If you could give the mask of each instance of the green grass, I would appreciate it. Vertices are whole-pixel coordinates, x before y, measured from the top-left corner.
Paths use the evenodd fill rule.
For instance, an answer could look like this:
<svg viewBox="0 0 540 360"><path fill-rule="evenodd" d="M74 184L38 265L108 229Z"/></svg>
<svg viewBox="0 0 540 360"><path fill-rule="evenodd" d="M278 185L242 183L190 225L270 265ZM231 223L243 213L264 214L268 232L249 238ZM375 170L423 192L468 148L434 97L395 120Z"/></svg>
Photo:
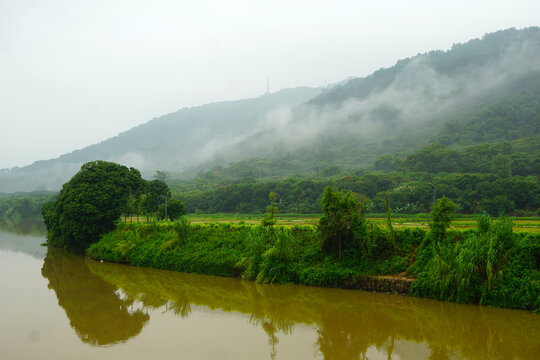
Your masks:
<svg viewBox="0 0 540 360"><path fill-rule="evenodd" d="M217 214L189 214L187 216L193 224L216 223L224 223L247 224L256 225L260 224L264 216L260 214L242 214L221 213ZM415 228L421 228L428 231L431 220L430 214L418 214L414 215L394 214L392 217L392 224L396 229ZM316 226L321 215L314 214L310 215L300 214L276 214L277 225L282 226L307 225ZM540 218L534 217L528 217L526 218L513 218L514 224L513 230L516 232L521 232L540 233ZM458 215L452 223L451 229L459 231L470 230L476 228L476 220L479 215ZM386 217L382 214L368 214L366 218L371 222L383 226L386 224Z"/></svg>
<svg viewBox="0 0 540 360"><path fill-rule="evenodd" d="M425 232L419 229L414 230L408 229L397 232L399 252L395 254L389 253L385 230L376 226L370 230L377 234L380 247L375 246L372 256L349 256L346 261L341 262L336 258L323 256L320 236L314 226L276 226L273 239L268 229L260 225L219 223L190 224L182 222L121 223L116 230L103 236L98 242L91 245L87 252L90 257L102 260L162 269L182 271L203 274L241 277L262 282L299 283L310 285L319 285L332 284L339 287L338 278L342 280L352 274L373 275L384 275L401 273L405 270L411 259L415 247L419 245Z"/></svg>
<svg viewBox="0 0 540 360"><path fill-rule="evenodd" d="M460 219L453 222L442 240L434 239L431 231L426 231L430 222L422 222L421 226L411 227L421 221L407 218L393 219L397 245L394 251L391 235L382 218L370 218L359 242L371 244L368 252L359 245L344 252L341 260L334 256L323 254L321 236L314 225L292 225L292 220L315 221L311 218L280 216L272 239L269 229L260 225L261 216L215 215L209 217L198 215L190 216L192 223L186 218L176 222L120 223L117 229L90 246L87 253L91 258L146 267L203 274L236 277L267 283L294 283L318 286L341 287L355 275L381 276L417 278L413 286L414 295L461 302L540 310L540 235L536 232L512 231L511 225L521 230L528 226L538 226L539 220L500 220L480 232L475 228L479 225L471 219Z"/></svg>

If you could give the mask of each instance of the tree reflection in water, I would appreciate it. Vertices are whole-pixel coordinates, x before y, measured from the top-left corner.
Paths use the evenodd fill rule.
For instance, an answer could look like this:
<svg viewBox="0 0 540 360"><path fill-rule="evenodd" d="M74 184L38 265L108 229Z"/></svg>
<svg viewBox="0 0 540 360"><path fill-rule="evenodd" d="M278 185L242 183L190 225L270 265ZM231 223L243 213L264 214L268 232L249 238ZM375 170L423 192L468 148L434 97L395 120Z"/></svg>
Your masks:
<svg viewBox="0 0 540 360"><path fill-rule="evenodd" d="M83 257L67 253L61 249L49 248L42 269L42 275L50 281L48 287L56 292L59 304L64 309L72 327L81 340L92 345L107 345L126 341L140 333L143 327L149 321L149 315L142 311L133 309L133 301L128 299L122 299L114 285L106 282L100 277L92 273L87 266L87 262Z"/></svg>
<svg viewBox="0 0 540 360"><path fill-rule="evenodd" d="M262 328L268 336L270 358L279 358L279 334L292 335L296 325L303 324L315 329L317 337L313 347L327 359L351 359L366 358L370 349L376 349L390 358L393 353L403 358L404 347L419 349L413 358L445 359L450 358L481 359L535 358L540 352L540 320L531 312L462 305L402 296L299 286L280 286L262 285L235 279L188 274L89 261L79 257L51 251L48 255L43 268L43 275L48 278L71 322L81 338L88 337L88 342L99 345L121 341L137 334L148 320L147 312L152 309L158 309L184 317L190 316L192 306L202 306L212 309L246 314L252 326ZM132 306L136 301L142 304L143 310L133 311ZM117 295L119 288L123 295L122 299Z"/></svg>
<svg viewBox="0 0 540 360"><path fill-rule="evenodd" d="M15 220L6 217L2 217L0 220L0 229L13 234L22 235L38 235L43 236L46 232L46 228L41 218L22 218Z"/></svg>

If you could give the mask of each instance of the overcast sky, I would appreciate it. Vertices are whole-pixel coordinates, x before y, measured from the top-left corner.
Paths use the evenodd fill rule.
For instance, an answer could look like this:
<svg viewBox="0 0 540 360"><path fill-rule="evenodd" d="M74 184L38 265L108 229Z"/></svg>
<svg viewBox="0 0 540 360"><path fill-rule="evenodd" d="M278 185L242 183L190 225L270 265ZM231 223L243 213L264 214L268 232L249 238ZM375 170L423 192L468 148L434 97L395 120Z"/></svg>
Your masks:
<svg viewBox="0 0 540 360"><path fill-rule="evenodd" d="M399 59L436 49L447 50L455 43L479 37L486 33L511 27L540 26L540 1L457 1L362 1L318 0L226 1L148 1L0 0L0 168L27 165L37 160L51 158L101 141L159 116L179 109L219 101L256 97L266 92L266 78L270 79L270 91L299 86L321 86L325 81L336 82L351 76L365 76L382 67L391 66Z"/></svg>

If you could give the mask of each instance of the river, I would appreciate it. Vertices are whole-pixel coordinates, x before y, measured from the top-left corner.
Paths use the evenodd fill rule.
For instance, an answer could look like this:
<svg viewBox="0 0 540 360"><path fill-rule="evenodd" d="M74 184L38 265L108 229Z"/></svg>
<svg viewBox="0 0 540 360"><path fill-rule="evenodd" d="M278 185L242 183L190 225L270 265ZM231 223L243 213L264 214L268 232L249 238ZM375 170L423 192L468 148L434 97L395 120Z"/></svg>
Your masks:
<svg viewBox="0 0 540 360"><path fill-rule="evenodd" d="M396 295L289 285L264 285L233 279L156 270L94 261L56 249L39 246L45 241L42 224L23 222L18 224L0 223L0 359L163 359L168 358L203 359L540 359L540 315L525 311L456 304Z"/></svg>

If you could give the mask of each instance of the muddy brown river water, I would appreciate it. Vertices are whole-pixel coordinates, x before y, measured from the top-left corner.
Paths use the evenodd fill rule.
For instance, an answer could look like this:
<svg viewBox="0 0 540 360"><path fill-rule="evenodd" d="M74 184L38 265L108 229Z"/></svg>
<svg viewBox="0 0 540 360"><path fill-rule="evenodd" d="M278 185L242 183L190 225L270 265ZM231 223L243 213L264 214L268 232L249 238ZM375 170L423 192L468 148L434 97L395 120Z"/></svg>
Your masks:
<svg viewBox="0 0 540 360"><path fill-rule="evenodd" d="M30 231L11 226L0 231L0 359L237 359L540 359L540 316L524 311L455 304L403 296L347 290L318 288L293 285L262 285L236 279L196 275L97 262L39 245L45 241L42 228L34 224Z"/></svg>

